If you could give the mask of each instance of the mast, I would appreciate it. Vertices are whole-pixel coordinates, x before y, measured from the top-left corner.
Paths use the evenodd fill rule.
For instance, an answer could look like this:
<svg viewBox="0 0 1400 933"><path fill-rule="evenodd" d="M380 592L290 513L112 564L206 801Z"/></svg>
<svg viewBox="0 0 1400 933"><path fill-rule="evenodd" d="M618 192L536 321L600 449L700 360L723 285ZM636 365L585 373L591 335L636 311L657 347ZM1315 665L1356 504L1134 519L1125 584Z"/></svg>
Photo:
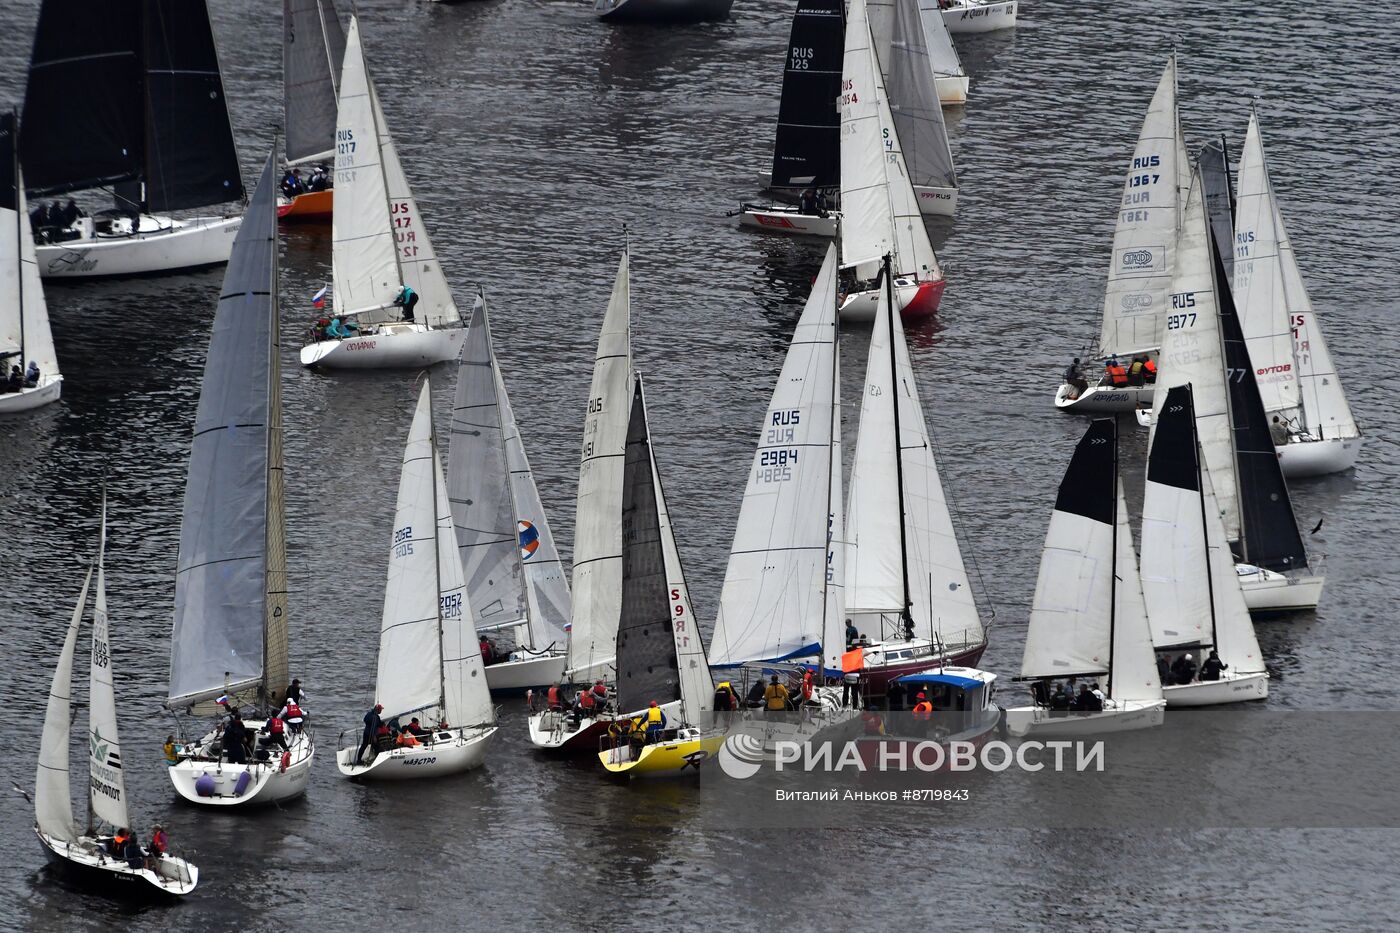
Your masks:
<svg viewBox="0 0 1400 933"><path fill-rule="evenodd" d="M18 142L18 122L16 110L12 107L10 112L11 134L12 172L15 194L16 232L16 274L17 285L20 355L20 367L24 370L26 363L25 316L24 310L23 225L22 211L28 206L24 203L20 171L20 166Z"/></svg>
<svg viewBox="0 0 1400 933"><path fill-rule="evenodd" d="M1217 639L1217 615L1214 594L1214 586L1210 564L1210 543L1205 502L1205 481L1206 473L1203 453L1197 436L1194 401L1194 395L1188 383L1187 390L1191 403L1191 418L1193 453L1196 459L1198 493L1199 497L1202 533L1205 544L1203 550L1208 599L1210 608L1211 624L1211 646L1214 647Z"/></svg>
<svg viewBox="0 0 1400 933"><path fill-rule="evenodd" d="M912 603L909 578L907 534L904 495L903 462L899 409L899 394L897 360L895 342L894 315L899 313L894 294L891 264L891 255L887 253L883 258L885 284L889 314L887 325L889 331L892 399L894 419L894 450L896 470L900 537L902 591L901 623L906 631L913 626L910 609Z"/></svg>
<svg viewBox="0 0 1400 933"><path fill-rule="evenodd" d="M823 638L830 608L831 590L835 568L833 559L834 549L837 545L835 538L835 520L832 509L832 492L838 449L834 441L827 444L827 480L825 484L826 542L822 590L822 602ZM835 438L840 425L839 346L839 321L840 291L838 287L835 291L835 312L833 316L833 362L831 378L832 426L831 439ZM817 657L818 665L824 669L823 656L831 656L832 652L824 645ZM839 256L840 223L838 218L836 252ZM841 644L844 651L844 636Z"/></svg>
<svg viewBox="0 0 1400 933"><path fill-rule="evenodd" d="M439 505L437 491L437 469L438 459L435 424L429 403L428 415L428 442L433 472L431 484L432 490L433 542L434 552L433 556L435 609L438 630L437 645L439 684L439 716L447 717L445 671L443 648L445 635L443 618L441 561L438 552L439 536L438 531ZM425 376L425 386L429 384Z"/></svg>
<svg viewBox="0 0 1400 933"><path fill-rule="evenodd" d="M1113 501L1111 516L1111 552L1109 618L1109 639L1107 685L1103 693L1111 699L1112 695L1114 668L1114 654L1117 617L1118 545L1118 508L1119 504L1118 487L1119 459L1118 430L1118 415L1113 416L1113 452L1111 490Z"/></svg>

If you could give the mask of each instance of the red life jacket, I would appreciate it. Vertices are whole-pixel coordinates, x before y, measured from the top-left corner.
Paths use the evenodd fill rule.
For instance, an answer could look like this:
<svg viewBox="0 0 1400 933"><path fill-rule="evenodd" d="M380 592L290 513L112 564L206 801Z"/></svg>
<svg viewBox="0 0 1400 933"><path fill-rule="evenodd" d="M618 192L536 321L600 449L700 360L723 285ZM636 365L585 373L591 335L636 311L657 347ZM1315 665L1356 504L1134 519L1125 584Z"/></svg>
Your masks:
<svg viewBox="0 0 1400 933"><path fill-rule="evenodd" d="M284 723L279 717L273 717L269 723L269 729L271 733L275 735L282 734L284 731Z"/></svg>
<svg viewBox="0 0 1400 933"><path fill-rule="evenodd" d="M580 706L584 709L591 709L595 708L596 703L594 694L590 691L586 691L579 695Z"/></svg>
<svg viewBox="0 0 1400 933"><path fill-rule="evenodd" d="M547 690L547 702L550 707L555 707L560 705L559 688L552 686Z"/></svg>
<svg viewBox="0 0 1400 933"><path fill-rule="evenodd" d="M607 692L606 686L602 684L595 684L591 691L599 698L606 698Z"/></svg>
<svg viewBox="0 0 1400 933"><path fill-rule="evenodd" d="M289 720L303 717L302 711L295 701L288 699L286 703L286 715Z"/></svg>

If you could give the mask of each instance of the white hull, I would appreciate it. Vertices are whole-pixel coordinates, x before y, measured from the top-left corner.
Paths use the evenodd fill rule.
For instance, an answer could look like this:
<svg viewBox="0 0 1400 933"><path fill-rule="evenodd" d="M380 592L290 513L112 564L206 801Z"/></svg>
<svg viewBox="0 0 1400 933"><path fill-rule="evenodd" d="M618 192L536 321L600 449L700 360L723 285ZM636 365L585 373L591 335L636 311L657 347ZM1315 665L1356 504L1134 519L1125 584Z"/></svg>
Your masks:
<svg viewBox="0 0 1400 933"><path fill-rule="evenodd" d="M70 843L50 836L35 827L35 833L46 852L54 861L84 872L89 879L96 881L109 881L119 885L129 885L132 893L165 894L180 897L194 890L200 877L198 868L185 860L169 856L154 861L156 869L132 868L125 859L110 856L98 846L97 840L89 837L80 837L76 843Z"/></svg>
<svg viewBox="0 0 1400 933"><path fill-rule="evenodd" d="M1091 386L1076 398L1071 397L1072 387L1062 382L1056 393L1054 403L1058 409L1084 413L1108 413L1141 410L1143 406L1151 406L1154 386L1117 388L1101 386Z"/></svg>
<svg viewBox="0 0 1400 933"><path fill-rule="evenodd" d="M1136 730L1159 726L1163 722L1166 700L1151 701L1121 701L1114 708L1096 712L1056 712L1040 707L1026 707L1012 708L1005 711L1008 728L1013 736L1087 736Z"/></svg>
<svg viewBox="0 0 1400 933"><path fill-rule="evenodd" d="M325 340L302 347L300 357L303 366L317 368L368 369L399 368L418 368L455 360L460 356L467 329L459 326L437 329L421 324L389 324L380 326L376 333L340 340Z"/></svg>
<svg viewBox="0 0 1400 933"><path fill-rule="evenodd" d="M958 189L954 187L939 187L914 185L914 190L919 206L921 214L927 216L955 216L958 198Z"/></svg>
<svg viewBox="0 0 1400 933"><path fill-rule="evenodd" d="M1183 685L1163 686L1163 692L1168 708L1196 707L1218 705L1265 699L1268 694L1268 674L1264 672L1245 674L1235 674L1227 670L1220 681L1201 681Z"/></svg>
<svg viewBox="0 0 1400 933"><path fill-rule="evenodd" d="M944 284L942 280L932 283L920 283L906 277L895 278L895 297L901 310L906 318L913 316L927 316L936 310ZM846 293L839 307L840 320L847 322L874 322L880 294L879 288ZM908 313L908 309L916 303L923 306L930 300L927 294L920 296L921 288L927 290L926 286L935 286L931 307L926 309L921 307L916 315Z"/></svg>
<svg viewBox="0 0 1400 933"><path fill-rule="evenodd" d="M766 209L750 209L739 212L739 222L741 227L777 234L826 237L835 237L840 214L829 212L825 217L803 214L795 210L778 208Z"/></svg>
<svg viewBox="0 0 1400 933"><path fill-rule="evenodd" d="M196 268L227 263L242 217L207 217L182 220L142 215L141 231L135 235L100 236L92 235L59 243L36 245L36 255L41 277L48 279L138 275ZM91 217L80 220L89 231Z"/></svg>
<svg viewBox="0 0 1400 933"><path fill-rule="evenodd" d="M488 665L485 669L488 686L491 691L523 691L530 688L539 688L563 680L567 657L564 653L535 656L517 661L507 661Z"/></svg>
<svg viewBox="0 0 1400 933"><path fill-rule="evenodd" d="M414 747L396 747L392 750L373 754L368 749L365 754L366 764L354 765L357 747L344 748L338 751L336 761L339 772L344 776L358 780L403 780L444 776L472 770L482 765L489 744L498 731L498 727L493 726L483 729L456 729L436 732L434 738Z"/></svg>
<svg viewBox="0 0 1400 933"><path fill-rule="evenodd" d="M604 737L610 718L582 718L576 728L570 728L571 719L567 712L547 711L531 715L527 720L531 743L538 748L551 751L597 752L599 743L594 739Z"/></svg>
<svg viewBox="0 0 1400 933"><path fill-rule="evenodd" d="M38 386L22 389L17 393L0 394L0 415L17 413L35 409L59 400L61 393L63 376L56 374L41 376Z"/></svg>
<svg viewBox="0 0 1400 933"><path fill-rule="evenodd" d="M612 21L651 22L688 22L726 19L729 15L733 0L596 0L594 13L602 19Z"/></svg>
<svg viewBox="0 0 1400 933"><path fill-rule="evenodd" d="M745 709L737 721L731 722L726 732L733 742L736 750L742 752L745 758L771 761L775 759L779 743L816 743L834 735L818 738L828 731L855 724L860 711L841 707L839 692L820 686L815 692L817 703L804 705L799 711L769 713L761 709Z"/></svg>
<svg viewBox="0 0 1400 933"><path fill-rule="evenodd" d="M166 769L176 790L187 802L204 806L223 807L245 807L260 806L290 800L305 793L314 755L314 741L308 732L295 737L288 735L287 741L291 747L291 760L285 772L280 767L280 748L267 763L231 764L223 760L196 757L184 759ZM214 781L214 793L209 796L200 795L196 785L200 778L207 773ZM235 794L241 777L246 772L250 777L242 795ZM203 748L213 737L212 732L197 744Z"/></svg>
<svg viewBox="0 0 1400 933"><path fill-rule="evenodd" d="M1300 478L1317 476L1344 471L1353 467L1362 447L1363 439L1359 436L1352 438L1342 438L1319 441L1293 442L1276 448L1284 475L1288 478Z"/></svg>
<svg viewBox="0 0 1400 933"><path fill-rule="evenodd" d="M935 85L940 102L944 106L965 105L969 92L970 78L964 74L959 76L935 77Z"/></svg>
<svg viewBox="0 0 1400 933"><path fill-rule="evenodd" d="M951 34L977 34L1016 26L1018 0L1006 0L1002 2L988 2L984 0L953 0L952 5L942 11L944 22Z"/></svg>
<svg viewBox="0 0 1400 933"><path fill-rule="evenodd" d="M1297 574L1290 576L1246 565L1237 565L1237 571L1247 608L1252 612L1268 612L1309 609L1315 609L1320 601L1325 580L1322 575Z"/></svg>

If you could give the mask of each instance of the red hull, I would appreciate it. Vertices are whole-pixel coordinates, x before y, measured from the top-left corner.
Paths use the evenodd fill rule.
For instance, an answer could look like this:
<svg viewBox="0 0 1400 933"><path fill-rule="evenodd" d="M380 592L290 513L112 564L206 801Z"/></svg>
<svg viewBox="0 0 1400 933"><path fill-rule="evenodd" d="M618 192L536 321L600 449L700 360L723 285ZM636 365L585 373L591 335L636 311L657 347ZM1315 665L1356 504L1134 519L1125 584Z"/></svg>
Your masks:
<svg viewBox="0 0 1400 933"><path fill-rule="evenodd" d="M901 312L902 319L906 321L917 320L932 316L937 312L946 284L946 279L940 279L936 281L920 283L914 296L903 308Z"/></svg>
<svg viewBox="0 0 1400 933"><path fill-rule="evenodd" d="M330 222L333 214L333 189L322 191L310 192L297 196L287 203L277 205L278 219L289 222Z"/></svg>
<svg viewBox="0 0 1400 933"><path fill-rule="evenodd" d="M876 695L884 695L890 681L904 675L924 672L938 666L936 659L925 656L901 664L877 667L867 667L862 671L866 692ZM961 652L950 653L944 662L944 666L976 668L986 648L984 643Z"/></svg>
<svg viewBox="0 0 1400 933"><path fill-rule="evenodd" d="M916 754L914 746L935 740L925 738L897 736L863 737L857 740L857 749L867 773L881 773L882 751L886 746L905 745L910 746L902 752L904 758L893 761L905 760L909 762L909 767L901 769L895 768L892 763L885 771L925 771L929 773L941 773L949 770L948 751L951 741L968 742L975 750L979 750L996 733L997 723L993 721L980 731L964 733L937 742L943 749L942 764L936 768L919 768L914 765L913 758ZM920 755L920 760L930 764L938 759L934 752L926 751Z"/></svg>

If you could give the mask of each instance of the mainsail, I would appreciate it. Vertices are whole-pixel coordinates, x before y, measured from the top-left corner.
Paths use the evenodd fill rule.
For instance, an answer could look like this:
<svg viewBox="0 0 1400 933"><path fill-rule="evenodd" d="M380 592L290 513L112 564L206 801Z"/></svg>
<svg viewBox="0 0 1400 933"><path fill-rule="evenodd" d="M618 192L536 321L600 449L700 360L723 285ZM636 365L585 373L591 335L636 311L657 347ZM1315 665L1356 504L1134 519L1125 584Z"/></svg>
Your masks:
<svg viewBox="0 0 1400 933"><path fill-rule="evenodd" d="M623 568L621 531L617 520L623 495L624 464L633 379L630 351L630 285L628 252L624 249L604 319L596 354L584 425L577 496L573 574L572 629L570 634L568 668L578 680L601 675L600 667L613 657L619 621Z"/></svg>
<svg viewBox="0 0 1400 933"><path fill-rule="evenodd" d="M287 162L294 165L327 160L335 155L335 135L337 116L337 85L340 79L346 44L346 40L332 0L283 0L283 26L284 114Z"/></svg>
<svg viewBox="0 0 1400 933"><path fill-rule="evenodd" d="M795 330L761 427L733 539L710 647L710 663L715 666L810 655L821 647L837 651L842 642L829 646L827 618L835 619L837 633L844 613L840 559L841 461L838 437L832 432L839 423L837 356L837 254L831 245Z"/></svg>
<svg viewBox="0 0 1400 933"><path fill-rule="evenodd" d="M917 6L919 18L923 28L923 37L929 60L929 64L935 79L950 78L965 78L966 73L962 65L949 31L943 17L943 11L939 0L905 0Z"/></svg>
<svg viewBox="0 0 1400 933"><path fill-rule="evenodd" d="M30 360L36 362L44 374L54 374L58 369L45 297L38 269L19 161L16 117L13 112L0 114L0 170L6 173L0 180L0 365L5 373L16 363L24 370Z"/></svg>
<svg viewBox="0 0 1400 933"><path fill-rule="evenodd" d="M106 505L104 496L98 556L90 664L89 721L89 796L92 815L114 828L128 827L130 823L124 784L114 691L113 664L109 641L109 630L105 588L105 565Z"/></svg>
<svg viewBox="0 0 1400 933"><path fill-rule="evenodd" d="M287 658L284 529L277 284L276 187L270 155L233 247L211 333L188 463L177 570L168 706L185 707L225 692L260 687L279 691L286 683Z"/></svg>
<svg viewBox="0 0 1400 933"><path fill-rule="evenodd" d="M72 614L51 684L41 738L35 784L34 802L36 823L40 831L56 839L71 842L78 841L79 831L73 815L71 793L69 749L72 717L71 677L77 637L87 599L93 571L89 568Z"/></svg>
<svg viewBox="0 0 1400 933"><path fill-rule="evenodd" d="M786 189L835 187L839 184L840 116L835 104L840 91L845 13L843 0L799 0L793 19L783 80L774 150L772 187Z"/></svg>
<svg viewBox="0 0 1400 933"><path fill-rule="evenodd" d="M957 189L957 179L942 109L916 0L896 0L891 41L887 51L881 50L892 114L910 178L915 186Z"/></svg>

